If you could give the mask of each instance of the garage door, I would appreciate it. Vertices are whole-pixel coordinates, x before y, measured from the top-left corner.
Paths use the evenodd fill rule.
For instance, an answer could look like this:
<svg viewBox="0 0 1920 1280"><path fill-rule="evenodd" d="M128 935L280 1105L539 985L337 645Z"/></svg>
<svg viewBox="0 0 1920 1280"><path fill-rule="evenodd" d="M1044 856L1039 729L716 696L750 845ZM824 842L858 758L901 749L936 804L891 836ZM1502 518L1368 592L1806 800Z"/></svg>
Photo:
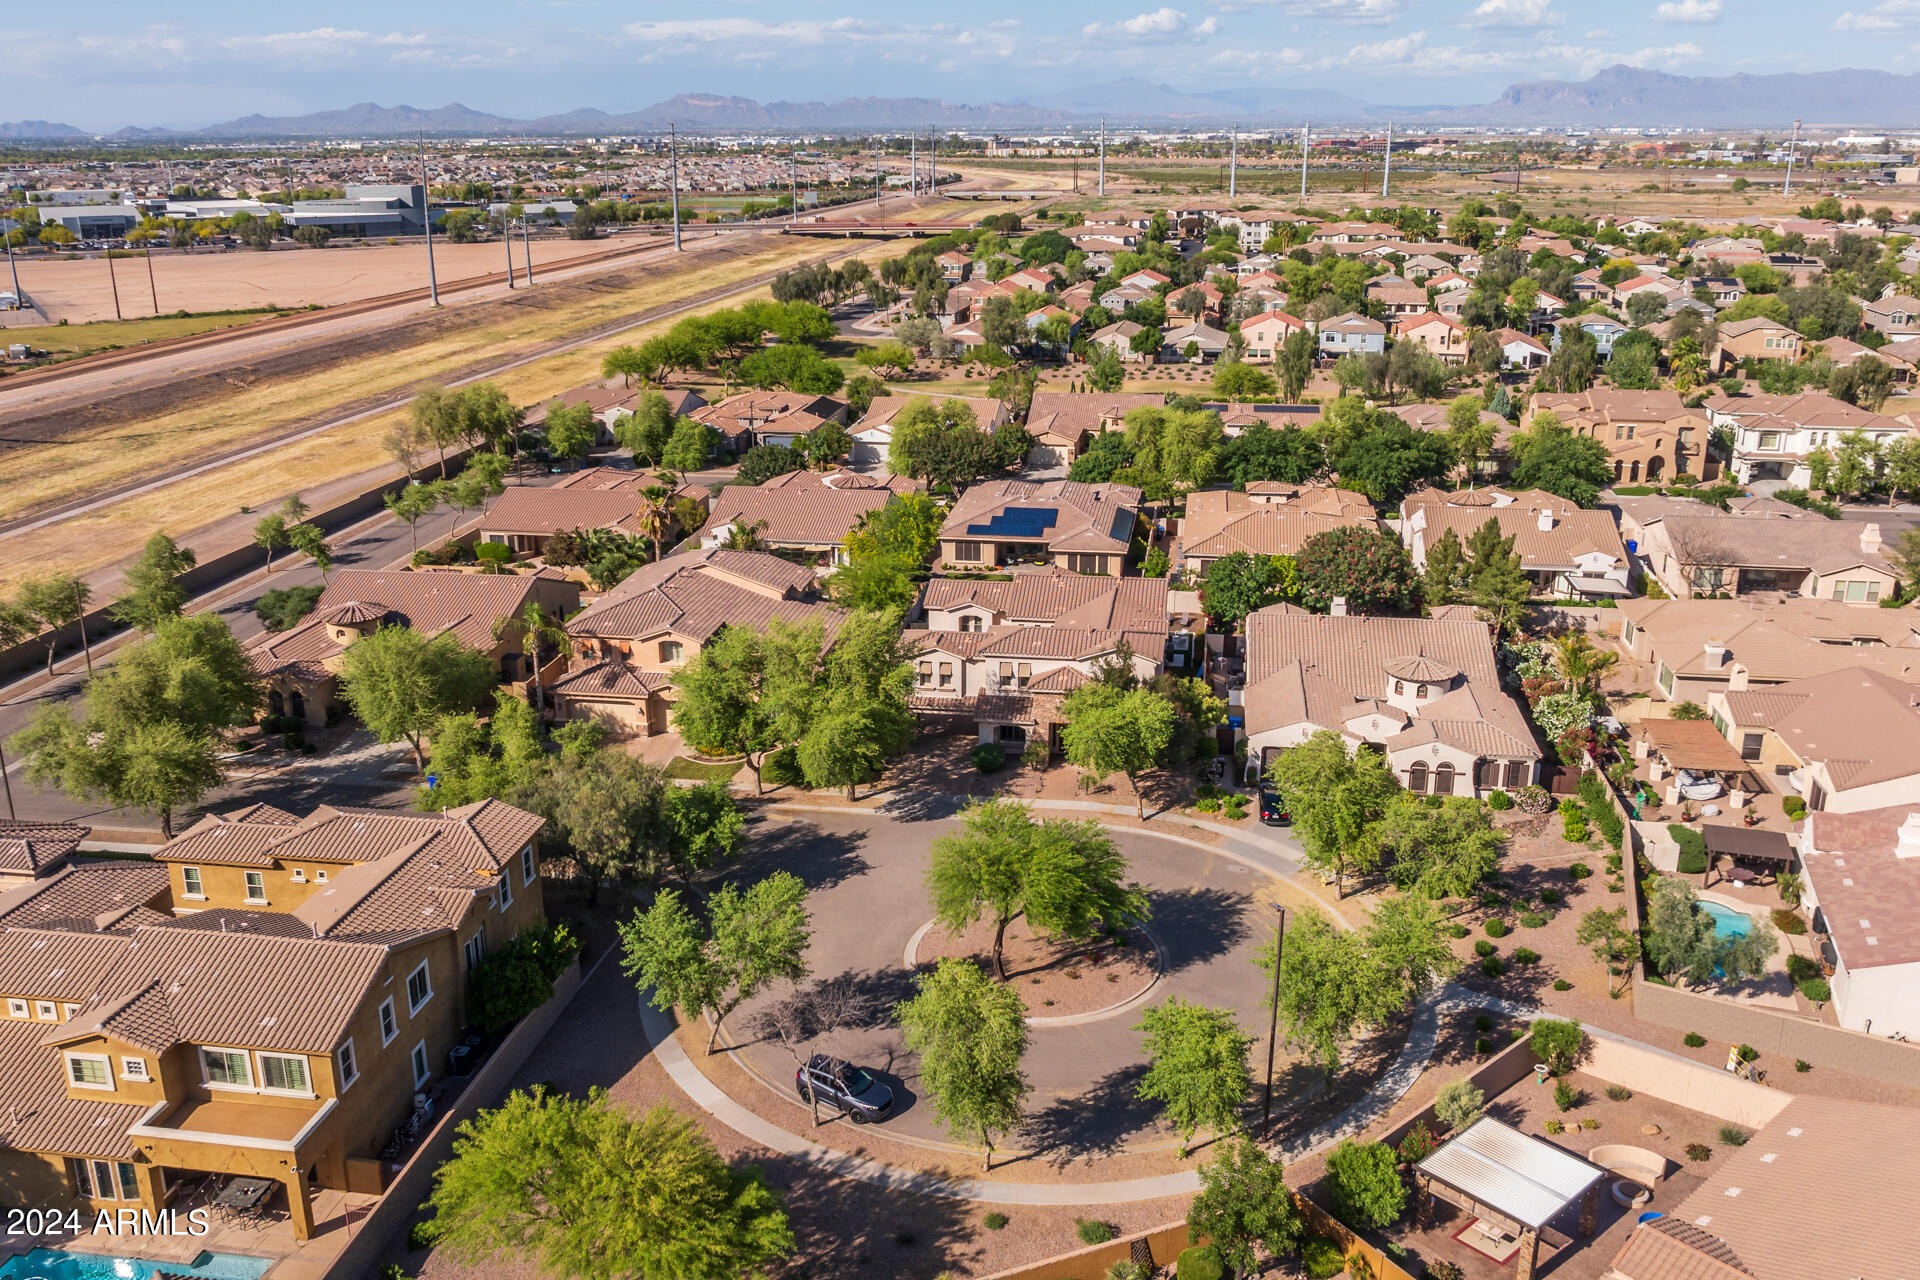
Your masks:
<svg viewBox="0 0 1920 1280"><path fill-rule="evenodd" d="M1033 448L1028 455L1028 465L1037 468L1050 468L1068 465L1069 460L1066 456L1066 449L1041 445Z"/></svg>
<svg viewBox="0 0 1920 1280"><path fill-rule="evenodd" d="M885 461L887 451L881 446L870 442L855 441L850 453L850 460L856 466L864 466L877 465Z"/></svg>

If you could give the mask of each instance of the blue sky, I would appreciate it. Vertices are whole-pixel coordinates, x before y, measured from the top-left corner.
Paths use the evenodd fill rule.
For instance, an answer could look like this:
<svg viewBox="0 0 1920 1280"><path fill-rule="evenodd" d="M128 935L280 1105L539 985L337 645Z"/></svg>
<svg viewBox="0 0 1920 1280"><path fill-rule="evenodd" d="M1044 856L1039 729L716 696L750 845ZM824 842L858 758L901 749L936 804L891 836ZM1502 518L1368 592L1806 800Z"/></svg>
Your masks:
<svg viewBox="0 0 1920 1280"><path fill-rule="evenodd" d="M1615 62L1696 75L1824 70L1852 66L1904 71L1920 66L1920 0L1838 0L1829 8L1765 0L1193 0L1034 4L1011 0L912 6L868 0L715 0L687 5L603 3L599 0L433 0L408 6L340 0L305 22L286 16L286 6L164 5L98 0L84 7L18 7L6 22L0 120L41 117L95 130L137 124L198 125L250 113L293 114L365 101L435 107L450 101L518 117L588 106L630 111L683 91L802 101L855 96L925 96L971 102L1031 98L1137 77L1193 93L1237 89L1336 89L1373 102L1466 104L1490 100L1513 81L1582 77Z"/></svg>

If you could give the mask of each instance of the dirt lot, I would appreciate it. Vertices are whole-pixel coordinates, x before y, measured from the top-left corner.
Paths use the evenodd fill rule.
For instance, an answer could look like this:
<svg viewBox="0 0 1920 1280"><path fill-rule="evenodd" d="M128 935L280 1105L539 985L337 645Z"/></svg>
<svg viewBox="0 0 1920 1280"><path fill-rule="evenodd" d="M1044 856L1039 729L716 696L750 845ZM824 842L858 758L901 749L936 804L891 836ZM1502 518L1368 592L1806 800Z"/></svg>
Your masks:
<svg viewBox="0 0 1920 1280"><path fill-rule="evenodd" d="M422 243L345 246L317 250L287 246L266 253L237 249L155 253L150 286L144 259L119 259L112 261L122 318L278 306L334 305L426 286L426 257ZM0 313L0 324L8 327L115 320L114 286L105 257L69 258L22 256L17 261L22 289L41 310ZM506 250L498 243L452 244L436 239L433 258L436 277L441 284L504 271ZM541 266L562 264L615 246L642 242L636 237L583 241L562 238L532 241L536 280ZM514 246L516 270L524 267L524 250ZM25 333L13 339L46 346Z"/></svg>

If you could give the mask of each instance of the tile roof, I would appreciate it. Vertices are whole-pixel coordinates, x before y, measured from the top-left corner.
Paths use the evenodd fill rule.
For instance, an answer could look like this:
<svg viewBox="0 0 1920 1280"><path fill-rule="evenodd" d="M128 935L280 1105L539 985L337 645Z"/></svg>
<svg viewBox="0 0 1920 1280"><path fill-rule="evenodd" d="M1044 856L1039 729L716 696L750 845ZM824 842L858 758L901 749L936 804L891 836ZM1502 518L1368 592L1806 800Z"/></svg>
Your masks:
<svg viewBox="0 0 1920 1280"><path fill-rule="evenodd" d="M1612 1262L1613 1271L1626 1280L1736 1280L1740 1276L1751 1274L1725 1242L1703 1229L1670 1214L1636 1226Z"/></svg>
<svg viewBox="0 0 1920 1280"><path fill-rule="evenodd" d="M783 390L755 390L741 393L693 411L686 416L713 427L729 437L756 430L808 432L846 410L846 402L833 398Z"/></svg>
<svg viewBox="0 0 1920 1280"><path fill-rule="evenodd" d="M1037 436L1047 431L1070 440L1077 439L1080 432L1099 433L1105 420L1121 419L1134 408L1165 408L1165 393L1053 392L1036 392L1032 398L1026 423L1028 430Z"/></svg>
<svg viewBox="0 0 1920 1280"><path fill-rule="evenodd" d="M843 612L820 602L811 594L815 581L811 570L767 553L712 549L674 556L641 568L568 622L571 635L633 640L670 631L702 645L727 624L760 627L777 620L798 624L821 618L829 635L836 631Z"/></svg>
<svg viewBox="0 0 1920 1280"><path fill-rule="evenodd" d="M71 863L52 874L0 893L0 927L35 927L89 932L128 931L152 916L141 912L168 891L167 867L156 863L115 861Z"/></svg>
<svg viewBox="0 0 1920 1280"><path fill-rule="evenodd" d="M655 692L671 686L671 676L665 673L640 670L617 660L601 660L573 671L547 686L549 694L626 699L645 699Z"/></svg>
<svg viewBox="0 0 1920 1280"><path fill-rule="evenodd" d="M1530 412L1552 411L1565 422L1571 420L1657 422L1665 422L1687 417L1703 417L1699 410L1687 408L1679 394L1670 390L1637 390L1594 387L1578 393L1543 393L1535 395L1529 405Z"/></svg>
<svg viewBox="0 0 1920 1280"><path fill-rule="evenodd" d="M838 489L819 487L750 486L730 485L720 492L704 531L708 534L734 523L766 522L760 536L766 543L821 548L841 545L863 516L886 505L895 495L888 488Z"/></svg>
<svg viewBox="0 0 1920 1280"><path fill-rule="evenodd" d="M936 650L969 660L1038 659L1087 662L1111 653L1123 642L1139 655L1157 661L1165 647L1166 629L1154 631L1123 631L1118 629L1048 626L999 625L977 632L906 630L902 639L912 651Z"/></svg>
<svg viewBox="0 0 1920 1280"><path fill-rule="evenodd" d="M1920 775L1920 697L1913 685L1866 667L1850 667L1768 687L1760 693L1728 692L1728 707L1736 725L1766 724L1805 764L1823 760L1836 787L1850 789Z"/></svg>
<svg viewBox="0 0 1920 1280"><path fill-rule="evenodd" d="M835 490L886 490L898 494L922 492L927 488L925 481L913 477L898 475L875 476L844 469L837 469L825 472L805 470L788 472L763 483L762 489L795 488L809 490L819 487Z"/></svg>
<svg viewBox="0 0 1920 1280"><path fill-rule="evenodd" d="M1835 946L1848 970L1920 962L1920 858L1899 856L1899 829L1920 809L1920 805L1906 804L1848 813L1823 810L1808 812L1805 837L1800 845L1804 870Z"/></svg>
<svg viewBox="0 0 1920 1280"><path fill-rule="evenodd" d="M1010 622L1140 630L1165 629L1168 615L1166 579L1112 578L1084 575L1052 568L1015 573L1010 580L997 580L933 577L924 586L921 605L928 611L945 611L973 603Z"/></svg>
<svg viewBox="0 0 1920 1280"><path fill-rule="evenodd" d="M66 1154L115 1160L130 1160L134 1153L127 1131L148 1109L147 1105L69 1099L61 1064L40 1043L46 1024L0 1020L0 1080L7 1081L6 1105L0 1107L0 1149Z"/></svg>
<svg viewBox="0 0 1920 1280"><path fill-rule="evenodd" d="M1283 502L1259 502L1255 493L1229 490L1203 490L1188 495L1187 513L1179 529L1178 548L1181 557L1216 558L1240 551L1260 555L1294 555L1307 540L1324 531L1353 526L1377 529L1381 527L1370 503L1361 498L1358 504L1333 495L1344 492L1330 489L1300 489L1297 496Z"/></svg>
<svg viewBox="0 0 1920 1280"><path fill-rule="evenodd" d="M1914 615L1907 611L1857 608L1822 600L1763 600L1750 597L1725 600L1683 600L1625 599L1619 603L1620 612L1647 635L1651 653L1679 675L1697 678L1731 673L1734 664L1746 668L1751 679L1769 683L1796 680L1846 668L1869 667L1909 683L1920 683L1920 640ZM1726 667L1708 666L1705 642L1719 640L1732 654Z"/></svg>
<svg viewBox="0 0 1920 1280"><path fill-rule="evenodd" d="M1668 539L1677 556L1692 564L1802 570L1822 575L1864 565L1897 578L1897 573L1880 547L1863 545L1863 525L1854 521L1810 520L1782 520L1768 527L1764 539L1754 536L1754 527L1717 513L1673 515L1664 518Z"/></svg>
<svg viewBox="0 0 1920 1280"><path fill-rule="evenodd" d="M27 998L77 1002L92 994L100 980L128 944L125 936L9 926L0 929L0 993Z"/></svg>
<svg viewBox="0 0 1920 1280"><path fill-rule="evenodd" d="M1424 514L1425 544L1429 549L1445 530L1452 529L1463 545L1489 518L1496 519L1503 537L1511 537L1526 570L1571 569L1577 557L1599 551L1624 566L1628 557L1610 513L1580 507L1543 491L1511 491L1484 488L1456 493L1427 489L1411 494L1403 504L1403 537L1420 528L1419 519ZM1542 514L1550 516L1550 528L1540 528Z"/></svg>
<svg viewBox="0 0 1920 1280"><path fill-rule="evenodd" d="M969 531L976 526L984 526L1011 507L1050 508L1055 518L1040 540L1051 550L1124 552L1130 541L1142 494L1138 488L1117 484L1090 484L1068 480L1037 482L999 480L973 485L956 502L940 532L943 540L988 536Z"/></svg>
<svg viewBox="0 0 1920 1280"><path fill-rule="evenodd" d="M480 523L483 531L530 535L548 535L566 530L604 528L634 533L639 532L639 512L644 503L636 492L618 489L511 486L496 499Z"/></svg>
<svg viewBox="0 0 1920 1280"><path fill-rule="evenodd" d="M76 824L8 821L0 824L0 872L37 875L56 866L71 856L91 833L91 828Z"/></svg>

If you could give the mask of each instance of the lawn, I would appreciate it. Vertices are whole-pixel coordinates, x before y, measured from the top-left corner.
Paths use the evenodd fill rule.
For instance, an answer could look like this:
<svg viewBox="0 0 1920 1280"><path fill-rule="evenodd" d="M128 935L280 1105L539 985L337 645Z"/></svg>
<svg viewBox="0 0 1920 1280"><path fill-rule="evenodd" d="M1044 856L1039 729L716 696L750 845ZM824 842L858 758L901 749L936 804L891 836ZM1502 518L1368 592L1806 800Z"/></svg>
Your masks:
<svg viewBox="0 0 1920 1280"><path fill-rule="evenodd" d="M743 762L719 763L703 763L679 755L668 763L664 771L666 778L690 780L701 782L730 781L743 766Z"/></svg>
<svg viewBox="0 0 1920 1280"><path fill-rule="evenodd" d="M63 358L181 337L244 325L282 312L270 308L246 311L152 317L140 319L12 328L5 331L7 342L20 342Z"/></svg>

